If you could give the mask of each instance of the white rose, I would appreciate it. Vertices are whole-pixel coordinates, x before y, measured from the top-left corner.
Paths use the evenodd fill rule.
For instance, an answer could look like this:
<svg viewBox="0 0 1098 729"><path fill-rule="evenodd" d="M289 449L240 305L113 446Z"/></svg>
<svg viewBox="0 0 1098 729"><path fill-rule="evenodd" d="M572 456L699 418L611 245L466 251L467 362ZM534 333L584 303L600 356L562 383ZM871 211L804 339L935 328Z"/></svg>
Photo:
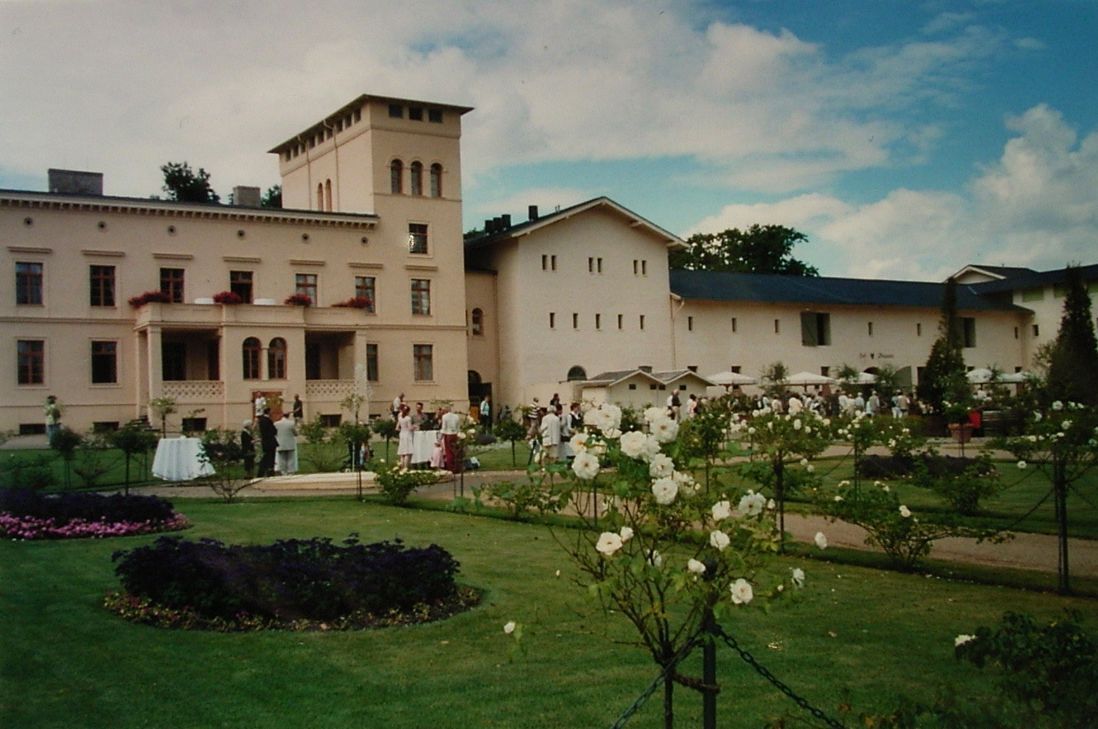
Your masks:
<svg viewBox="0 0 1098 729"><path fill-rule="evenodd" d="M623 544L629 541L634 535L634 531L631 527L627 526L623 526L619 532L621 540Z"/></svg>
<svg viewBox="0 0 1098 729"><path fill-rule="evenodd" d="M598 475L600 468L599 459L594 455L586 451L577 453L573 461L572 468L577 477L582 480L592 480Z"/></svg>
<svg viewBox="0 0 1098 729"><path fill-rule="evenodd" d="M1026 469L1028 464L1025 460L1019 460L1017 464L1017 468L1021 470L1025 470Z"/></svg>
<svg viewBox="0 0 1098 729"><path fill-rule="evenodd" d="M912 514L906 505L901 505L899 508L899 512L902 518L910 518Z"/></svg>
<svg viewBox="0 0 1098 729"><path fill-rule="evenodd" d="M652 406L645 409L643 416L646 423L651 423L657 420L667 418L667 410L664 408L656 406Z"/></svg>
<svg viewBox="0 0 1098 729"><path fill-rule="evenodd" d="M573 434L569 442L573 452L577 454L586 451L587 447L588 435L586 432L578 432Z"/></svg>
<svg viewBox="0 0 1098 729"><path fill-rule="evenodd" d="M668 505L674 502L678 492L678 484L671 478L660 478L653 482L651 489L657 503L661 505Z"/></svg>
<svg viewBox="0 0 1098 729"><path fill-rule="evenodd" d="M595 546L597 551L607 557L611 556L623 546L623 540L619 534L611 532L602 532Z"/></svg>
<svg viewBox="0 0 1098 729"><path fill-rule="evenodd" d="M503 632L508 635L511 635L515 630L517 626L514 621L508 621L503 627Z"/></svg>
<svg viewBox="0 0 1098 729"><path fill-rule="evenodd" d="M662 566L662 555L656 550L651 550L647 558L648 563L652 566L658 568Z"/></svg>
<svg viewBox="0 0 1098 729"><path fill-rule="evenodd" d="M658 441L662 443L667 443L675 440L679 429L678 422L669 418L662 418L651 423L650 426L651 431Z"/></svg>
<svg viewBox="0 0 1098 729"><path fill-rule="evenodd" d="M716 503L711 507L711 511L714 521L721 521L730 517L731 515L731 505L729 500L723 500Z"/></svg>
<svg viewBox="0 0 1098 729"><path fill-rule="evenodd" d="M710 544L719 551L722 551L728 547L730 543L730 539L728 535L722 531L718 530L715 530L711 532L709 540Z"/></svg>
<svg viewBox="0 0 1098 729"><path fill-rule="evenodd" d="M792 569L792 582L795 587L799 588L803 587L805 579L805 574L802 568L797 567Z"/></svg>
<svg viewBox="0 0 1098 729"><path fill-rule="evenodd" d="M644 452L645 446L647 439L647 435L639 431L631 431L622 435L620 442L621 450L623 454L631 458L640 458Z"/></svg>
<svg viewBox="0 0 1098 729"><path fill-rule="evenodd" d="M748 491L740 500L737 508L740 513L749 516L754 516L761 513L766 503L765 497L761 494L757 494L752 491Z"/></svg>
<svg viewBox="0 0 1098 729"><path fill-rule="evenodd" d="M731 598L733 603L737 605L746 604L752 601L753 597L753 589L750 583L743 578L739 578L730 586Z"/></svg>
<svg viewBox="0 0 1098 729"><path fill-rule="evenodd" d="M976 636L972 635L964 634L960 634L955 637L954 642L955 647L958 647L967 643L975 639Z"/></svg>
<svg viewBox="0 0 1098 729"><path fill-rule="evenodd" d="M1062 401L1058 400L1052 403L1052 409L1055 411L1059 411L1063 410L1063 405Z"/></svg>
<svg viewBox="0 0 1098 729"><path fill-rule="evenodd" d="M674 464L671 458L663 454L658 454L653 456L650 462L649 471L650 476L654 478L670 478L674 472Z"/></svg>
<svg viewBox="0 0 1098 729"><path fill-rule="evenodd" d="M818 548L822 549L826 549L828 545L827 537L821 532L817 532L814 538L814 541Z"/></svg>
<svg viewBox="0 0 1098 729"><path fill-rule="evenodd" d="M690 572L699 575L703 574L706 570L705 564L695 559L691 558L688 562L687 567Z"/></svg>

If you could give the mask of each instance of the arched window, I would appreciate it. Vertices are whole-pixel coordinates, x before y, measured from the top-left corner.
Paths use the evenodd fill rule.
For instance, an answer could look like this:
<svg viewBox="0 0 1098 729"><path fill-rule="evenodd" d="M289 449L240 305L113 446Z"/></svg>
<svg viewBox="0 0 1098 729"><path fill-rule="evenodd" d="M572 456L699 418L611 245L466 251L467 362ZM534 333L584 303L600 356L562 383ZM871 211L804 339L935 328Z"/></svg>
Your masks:
<svg viewBox="0 0 1098 729"><path fill-rule="evenodd" d="M268 379L286 379L286 371L287 347L285 340L281 338L275 338L270 341L268 352Z"/></svg>
<svg viewBox="0 0 1098 729"><path fill-rule="evenodd" d="M411 194L414 196L423 196L423 166L421 162L416 161L411 163L410 168L410 178Z"/></svg>
<svg viewBox="0 0 1098 729"><path fill-rule="evenodd" d="M250 337L244 340L242 347L242 354L243 370L242 375L244 380L256 380L260 379L260 359L262 350L260 341L254 337Z"/></svg>
<svg viewBox="0 0 1098 729"><path fill-rule="evenodd" d="M403 190L403 164L401 160L395 158L390 165L391 189L392 194L401 194Z"/></svg>
<svg viewBox="0 0 1098 729"><path fill-rule="evenodd" d="M584 368L578 365L570 368L567 374L567 381L579 381L586 380L587 376Z"/></svg>
<svg viewBox="0 0 1098 729"><path fill-rule="evenodd" d="M325 210L329 211L333 211L332 190L332 184L330 179L327 179L325 183Z"/></svg>
<svg viewBox="0 0 1098 729"><path fill-rule="evenodd" d="M320 183L318 183L316 193L316 209L322 211L324 210L324 202L323 185Z"/></svg>
<svg viewBox="0 0 1098 729"><path fill-rule="evenodd" d="M442 168L441 164L436 163L431 165L430 170L430 197L442 197Z"/></svg>
<svg viewBox="0 0 1098 729"><path fill-rule="evenodd" d="M479 336L483 335L483 311L479 308L473 308L471 315L471 334L474 336Z"/></svg>

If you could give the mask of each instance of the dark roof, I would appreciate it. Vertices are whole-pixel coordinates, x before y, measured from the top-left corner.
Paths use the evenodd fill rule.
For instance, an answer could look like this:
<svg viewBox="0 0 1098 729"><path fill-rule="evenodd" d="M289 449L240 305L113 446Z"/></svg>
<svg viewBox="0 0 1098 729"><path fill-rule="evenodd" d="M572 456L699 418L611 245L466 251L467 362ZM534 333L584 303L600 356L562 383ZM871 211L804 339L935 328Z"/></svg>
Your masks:
<svg viewBox="0 0 1098 729"><path fill-rule="evenodd" d="M965 269L976 270L1004 278L1026 274L1035 273L1034 269L1023 267L991 266L979 264L968 264Z"/></svg>
<svg viewBox="0 0 1098 729"><path fill-rule="evenodd" d="M672 293L689 300L737 301L767 303L794 303L819 305L892 306L936 309L940 307L945 283L821 277L804 277L788 275L672 270L670 274L670 288ZM974 290L978 285L958 285L957 290L957 305L960 310L1007 310L1015 308L1012 304L979 296Z"/></svg>
<svg viewBox="0 0 1098 729"><path fill-rule="evenodd" d="M987 294L1035 288L1062 283L1065 281L1065 269L1058 269L1040 272L1029 269L1019 269L1023 272L1008 277L1002 280L984 282L971 285L978 294ZM1098 263L1079 267L1084 281L1098 281Z"/></svg>
<svg viewBox="0 0 1098 729"><path fill-rule="evenodd" d="M568 207L521 223L517 223L498 231L491 233L483 232L476 236L465 239L465 251L476 250L490 246L498 242L516 237L533 228L542 226L566 219L586 209L605 206L616 210L638 221L651 230L665 237L670 241L682 245L681 239L634 212L605 196L599 196Z"/></svg>

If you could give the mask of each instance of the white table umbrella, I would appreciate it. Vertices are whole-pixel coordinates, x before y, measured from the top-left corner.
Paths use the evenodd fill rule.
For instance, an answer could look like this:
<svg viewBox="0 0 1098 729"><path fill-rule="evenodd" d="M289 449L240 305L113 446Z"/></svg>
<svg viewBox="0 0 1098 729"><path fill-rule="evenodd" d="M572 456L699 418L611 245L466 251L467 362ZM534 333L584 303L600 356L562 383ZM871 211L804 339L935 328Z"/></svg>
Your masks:
<svg viewBox="0 0 1098 729"><path fill-rule="evenodd" d="M805 371L789 376L786 381L786 384L800 386L834 384L837 382L832 378L818 374Z"/></svg>
<svg viewBox="0 0 1098 729"><path fill-rule="evenodd" d="M756 383L756 379L750 376L744 374L731 371L726 371L707 376L706 379L715 384L724 386L743 385L751 385Z"/></svg>

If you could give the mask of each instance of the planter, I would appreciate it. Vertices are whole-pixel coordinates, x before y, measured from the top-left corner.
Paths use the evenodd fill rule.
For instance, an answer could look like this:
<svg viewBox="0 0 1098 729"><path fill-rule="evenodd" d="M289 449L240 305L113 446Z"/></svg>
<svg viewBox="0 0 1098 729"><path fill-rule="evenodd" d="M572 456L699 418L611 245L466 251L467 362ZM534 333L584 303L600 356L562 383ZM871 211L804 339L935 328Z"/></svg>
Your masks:
<svg viewBox="0 0 1098 729"><path fill-rule="evenodd" d="M970 423L952 423L947 425L953 440L961 444L968 443L972 437L973 427Z"/></svg>

